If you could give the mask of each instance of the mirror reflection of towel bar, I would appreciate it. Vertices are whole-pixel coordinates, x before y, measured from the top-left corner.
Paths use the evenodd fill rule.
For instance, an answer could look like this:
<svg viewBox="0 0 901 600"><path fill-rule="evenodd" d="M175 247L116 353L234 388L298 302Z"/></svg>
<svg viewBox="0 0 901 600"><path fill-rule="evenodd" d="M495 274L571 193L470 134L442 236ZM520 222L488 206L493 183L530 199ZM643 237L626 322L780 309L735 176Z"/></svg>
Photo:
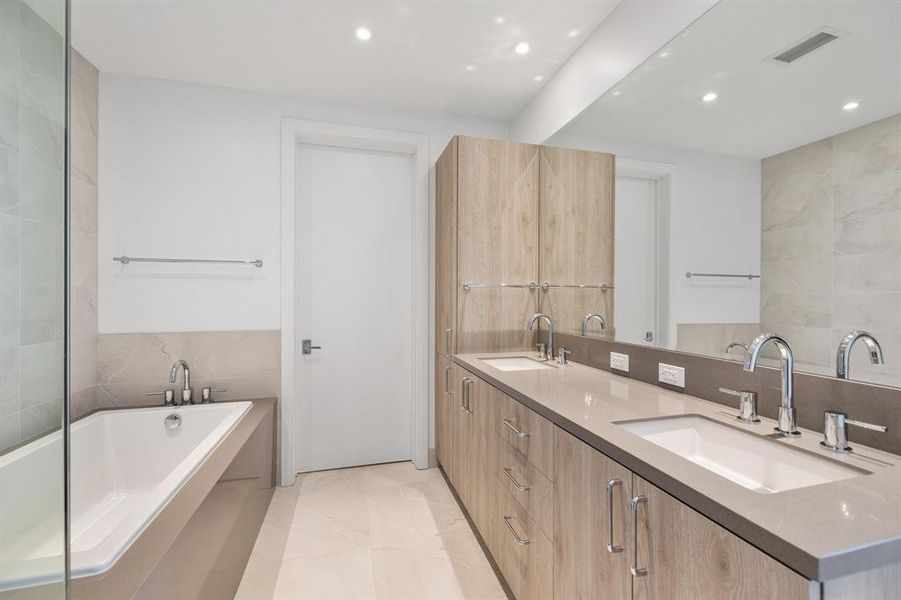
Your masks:
<svg viewBox="0 0 901 600"><path fill-rule="evenodd" d="M238 260L197 259L167 258L140 258L125 256L112 257L114 261L122 263L123 265L132 262L174 263L191 263L214 264L241 264L252 265L261 268L263 265L263 261L259 259L250 261Z"/></svg>
<svg viewBox="0 0 901 600"><path fill-rule="evenodd" d="M613 290L615 286L607 284L600 284L596 285L592 284L552 284L545 282L541 286L544 291L554 288L590 289L598 289L602 291Z"/></svg>
<svg viewBox="0 0 901 600"><path fill-rule="evenodd" d="M467 282L462 284L462 288L466 291L475 288L527 288L533 291L539 287L537 283L531 282L524 284L494 283L473 283Z"/></svg>
<svg viewBox="0 0 901 600"><path fill-rule="evenodd" d="M760 278L760 275L748 274L739 274L717 273L695 273L688 271L685 275L687 279L694 277L707 277L730 278L738 278L751 280Z"/></svg>

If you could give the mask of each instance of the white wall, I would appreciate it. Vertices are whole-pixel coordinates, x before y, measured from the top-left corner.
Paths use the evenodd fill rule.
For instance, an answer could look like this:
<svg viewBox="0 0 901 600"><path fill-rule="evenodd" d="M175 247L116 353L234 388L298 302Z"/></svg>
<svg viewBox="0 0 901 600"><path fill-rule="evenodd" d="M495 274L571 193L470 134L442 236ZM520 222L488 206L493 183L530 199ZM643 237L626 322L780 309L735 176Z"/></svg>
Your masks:
<svg viewBox="0 0 901 600"><path fill-rule="evenodd" d="M281 118L287 117L424 133L429 136L430 162L434 162L452 135L459 133L507 139L507 125L459 117L403 113L201 85L101 73L99 112L99 325L100 333L279 329L280 141ZM124 268L110 259L119 255L263 259L265 267L204 267L130 264Z"/></svg>
<svg viewBox="0 0 901 600"><path fill-rule="evenodd" d="M675 342L675 324L680 323L759 323L760 299L759 280L685 279L685 271L744 273L760 274L760 251L761 175L759 160L656 146L597 140L580 134L576 127L570 127L551 138L548 143L552 145L615 153L617 157L672 164L669 247L670 272L670 343Z"/></svg>

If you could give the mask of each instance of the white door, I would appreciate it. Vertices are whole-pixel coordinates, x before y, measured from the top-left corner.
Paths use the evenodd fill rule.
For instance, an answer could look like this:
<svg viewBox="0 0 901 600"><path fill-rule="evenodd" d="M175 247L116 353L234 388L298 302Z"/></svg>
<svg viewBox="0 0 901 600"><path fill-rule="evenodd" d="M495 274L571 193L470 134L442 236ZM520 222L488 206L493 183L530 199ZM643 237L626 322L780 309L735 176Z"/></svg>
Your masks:
<svg viewBox="0 0 901 600"><path fill-rule="evenodd" d="M298 355L299 395L298 468L301 472L412 459L412 386L413 211L413 168L411 155L301 144L299 151L298 227L299 245L297 288L299 336L322 348Z"/></svg>
<svg viewBox="0 0 901 600"><path fill-rule="evenodd" d="M654 345L660 333L656 332L657 290L657 182L652 179L617 177L615 200L615 241L614 256L615 290L614 298L615 338L619 341L641 344Z"/></svg>

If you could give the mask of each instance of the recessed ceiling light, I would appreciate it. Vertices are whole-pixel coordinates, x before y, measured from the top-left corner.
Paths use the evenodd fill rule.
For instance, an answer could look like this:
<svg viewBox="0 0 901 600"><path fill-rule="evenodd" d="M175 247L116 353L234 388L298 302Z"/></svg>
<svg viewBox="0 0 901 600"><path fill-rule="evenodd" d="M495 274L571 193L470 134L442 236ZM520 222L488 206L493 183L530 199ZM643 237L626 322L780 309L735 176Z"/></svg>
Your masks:
<svg viewBox="0 0 901 600"><path fill-rule="evenodd" d="M526 42L523 41L518 43L514 46L513 50L516 54L523 55L527 54L530 50L530 45Z"/></svg>
<svg viewBox="0 0 901 600"><path fill-rule="evenodd" d="M842 106L842 109L846 111L851 111L857 109L860 105L860 103L856 101L851 101Z"/></svg>
<svg viewBox="0 0 901 600"><path fill-rule="evenodd" d="M371 31L365 27L358 27L355 32L356 37L360 40L367 41L371 39L372 35Z"/></svg>
<svg viewBox="0 0 901 600"><path fill-rule="evenodd" d="M615 90L611 93L615 96L618 96L622 94L622 90L616 89L618 90Z"/></svg>
<svg viewBox="0 0 901 600"><path fill-rule="evenodd" d="M579 30L577 29L573 29L569 31L567 35L572 38L573 38L579 35Z"/></svg>
<svg viewBox="0 0 901 600"><path fill-rule="evenodd" d="M702 97L703 102L711 102L717 99L719 95L715 92L709 92Z"/></svg>
<svg viewBox="0 0 901 600"><path fill-rule="evenodd" d="M666 58L671 55L671 52L667 50L662 52L659 55L660 58Z"/></svg>
<svg viewBox="0 0 901 600"><path fill-rule="evenodd" d="M465 70L468 71L473 71L475 68L475 66L471 64L470 65L466 65Z"/></svg>
<svg viewBox="0 0 901 600"><path fill-rule="evenodd" d="M494 18L494 23L498 24L499 25L503 24L506 22L506 18L502 16L499 16Z"/></svg>
<svg viewBox="0 0 901 600"><path fill-rule="evenodd" d="M532 79L536 82L539 82L543 80L545 76L541 75L537 75Z"/></svg>

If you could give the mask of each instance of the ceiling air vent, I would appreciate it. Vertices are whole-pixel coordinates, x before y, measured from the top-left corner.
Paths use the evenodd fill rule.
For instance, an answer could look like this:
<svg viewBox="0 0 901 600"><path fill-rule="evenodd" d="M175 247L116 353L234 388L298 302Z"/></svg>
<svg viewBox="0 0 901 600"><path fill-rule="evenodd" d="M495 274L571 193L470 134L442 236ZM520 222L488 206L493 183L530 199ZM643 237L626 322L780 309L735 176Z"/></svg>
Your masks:
<svg viewBox="0 0 901 600"><path fill-rule="evenodd" d="M839 38L837 33L824 30L821 30L808 37L772 57L773 60L786 64L789 64L827 44Z"/></svg>

